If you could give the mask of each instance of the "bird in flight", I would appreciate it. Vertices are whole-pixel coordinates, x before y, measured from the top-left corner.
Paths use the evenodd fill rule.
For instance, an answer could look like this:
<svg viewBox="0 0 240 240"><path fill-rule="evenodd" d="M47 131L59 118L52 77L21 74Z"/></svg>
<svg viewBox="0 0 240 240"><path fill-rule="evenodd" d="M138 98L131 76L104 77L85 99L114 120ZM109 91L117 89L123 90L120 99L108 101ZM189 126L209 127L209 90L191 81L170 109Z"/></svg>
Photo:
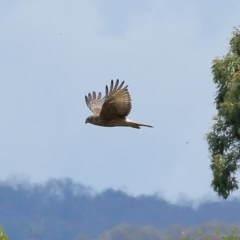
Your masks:
<svg viewBox="0 0 240 240"><path fill-rule="evenodd" d="M121 126L126 127L130 127L139 129L142 126L147 127L151 127L153 126L135 122L126 118L130 112L132 107L131 103L131 99L130 95L128 91L128 85L124 86L124 80L119 84L118 78L115 83L111 79L110 89L106 85L105 95L103 98L100 91L97 95L95 91L85 96L86 104L93 113L93 114L86 119L85 123L89 123L100 126L109 127Z"/></svg>

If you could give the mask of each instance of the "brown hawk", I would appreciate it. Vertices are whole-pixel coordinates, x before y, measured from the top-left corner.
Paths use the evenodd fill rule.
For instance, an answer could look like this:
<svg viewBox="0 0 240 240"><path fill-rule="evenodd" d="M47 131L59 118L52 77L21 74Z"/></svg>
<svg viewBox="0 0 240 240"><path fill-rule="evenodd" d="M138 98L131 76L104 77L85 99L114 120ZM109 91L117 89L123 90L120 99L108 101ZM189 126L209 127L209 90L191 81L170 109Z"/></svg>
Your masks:
<svg viewBox="0 0 240 240"><path fill-rule="evenodd" d="M100 91L97 95L95 91L85 96L85 100L87 105L94 115L90 116L86 119L85 123L89 123L100 126L109 127L122 126L126 127L130 127L139 129L142 126L148 127L152 127L152 126L135 122L130 120L125 117L130 113L131 109L131 99L130 95L128 91L128 86L123 86L124 82L123 80L120 85L118 78L114 85L114 81L111 80L110 90L106 85L105 95L103 98Z"/></svg>

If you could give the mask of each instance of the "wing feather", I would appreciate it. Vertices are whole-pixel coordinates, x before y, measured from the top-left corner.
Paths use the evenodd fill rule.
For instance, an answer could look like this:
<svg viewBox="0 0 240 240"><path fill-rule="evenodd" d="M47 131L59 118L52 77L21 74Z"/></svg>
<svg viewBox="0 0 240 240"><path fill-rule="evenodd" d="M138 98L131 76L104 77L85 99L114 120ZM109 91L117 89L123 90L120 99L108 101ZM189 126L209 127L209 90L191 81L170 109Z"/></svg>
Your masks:
<svg viewBox="0 0 240 240"><path fill-rule="evenodd" d="M102 106L105 100L105 98L101 98L101 92L98 93L98 96L94 90L92 93L93 94L89 93L86 97L85 95L85 100L86 104L93 113L95 116L99 116L100 112L101 112Z"/></svg>
<svg viewBox="0 0 240 240"><path fill-rule="evenodd" d="M123 87L124 83L124 81L123 80L119 86L119 82L118 78L116 82L115 85L113 80L111 80L110 89L106 85L105 100L101 109L100 116L104 119L109 119L120 118L118 117L124 118L130 113L131 109L131 98L127 88L129 87L127 86Z"/></svg>
<svg viewBox="0 0 240 240"><path fill-rule="evenodd" d="M114 92L118 90L119 79L118 78L112 91L113 92ZM113 80L110 81L113 83Z"/></svg>
<svg viewBox="0 0 240 240"><path fill-rule="evenodd" d="M96 93L97 92L93 91L92 96L93 100L97 99L96 98Z"/></svg>

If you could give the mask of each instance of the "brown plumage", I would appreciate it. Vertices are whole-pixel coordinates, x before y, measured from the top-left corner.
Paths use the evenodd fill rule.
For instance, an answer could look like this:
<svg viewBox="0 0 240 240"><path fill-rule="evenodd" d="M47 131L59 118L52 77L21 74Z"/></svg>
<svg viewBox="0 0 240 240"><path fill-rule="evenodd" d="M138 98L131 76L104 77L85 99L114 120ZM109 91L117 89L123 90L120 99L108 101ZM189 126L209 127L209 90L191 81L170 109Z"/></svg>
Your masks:
<svg viewBox="0 0 240 240"><path fill-rule="evenodd" d="M111 82L110 89L106 85L105 95L103 98L100 91L97 95L95 91L85 96L85 100L87 105L94 115L90 116L86 119L85 123L89 123L100 126L109 127L120 126L137 128L138 130L142 126L148 127L152 127L152 126L135 122L130 120L125 117L130 113L131 109L131 99L130 95L128 91L128 86L123 87L124 83L123 80L119 86L119 80L115 81L115 85L112 79Z"/></svg>

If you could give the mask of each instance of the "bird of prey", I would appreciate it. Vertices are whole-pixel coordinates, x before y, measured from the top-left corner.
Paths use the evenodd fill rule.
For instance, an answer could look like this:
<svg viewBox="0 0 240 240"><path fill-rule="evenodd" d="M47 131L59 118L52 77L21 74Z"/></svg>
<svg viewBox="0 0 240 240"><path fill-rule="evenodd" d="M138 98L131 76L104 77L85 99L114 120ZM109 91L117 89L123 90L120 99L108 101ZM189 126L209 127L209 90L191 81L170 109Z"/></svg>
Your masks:
<svg viewBox="0 0 240 240"><path fill-rule="evenodd" d="M89 116L84 123L89 123L100 126L109 127L121 126L126 127L130 127L139 129L142 126L148 127L152 127L152 126L136 122L126 118L129 113L130 113L132 105L131 104L131 99L130 95L128 91L128 85L124 86L124 80L119 84L118 78L115 83L111 79L110 89L106 85L105 95L103 98L100 91L97 95L95 91L85 96L86 104L93 113L94 115Z"/></svg>

